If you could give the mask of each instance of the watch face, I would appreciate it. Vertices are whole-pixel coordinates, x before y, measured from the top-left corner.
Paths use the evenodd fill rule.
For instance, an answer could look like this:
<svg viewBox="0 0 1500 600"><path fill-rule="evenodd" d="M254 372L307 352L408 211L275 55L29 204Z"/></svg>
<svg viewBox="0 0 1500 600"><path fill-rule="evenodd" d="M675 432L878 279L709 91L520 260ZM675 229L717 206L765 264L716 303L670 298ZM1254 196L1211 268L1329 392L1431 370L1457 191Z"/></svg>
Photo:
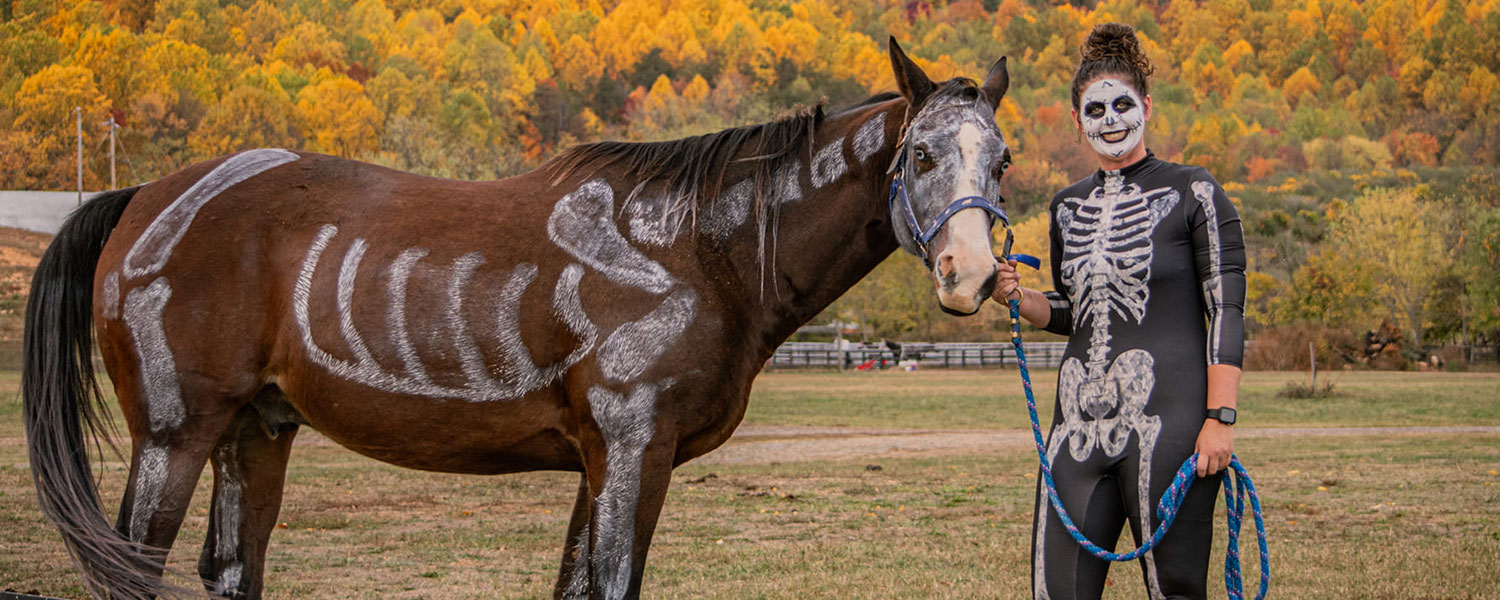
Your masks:
<svg viewBox="0 0 1500 600"><path fill-rule="evenodd" d="M1236 421L1237 415L1235 409L1226 407L1222 408L1210 410L1210 416L1227 425L1233 425Z"/></svg>

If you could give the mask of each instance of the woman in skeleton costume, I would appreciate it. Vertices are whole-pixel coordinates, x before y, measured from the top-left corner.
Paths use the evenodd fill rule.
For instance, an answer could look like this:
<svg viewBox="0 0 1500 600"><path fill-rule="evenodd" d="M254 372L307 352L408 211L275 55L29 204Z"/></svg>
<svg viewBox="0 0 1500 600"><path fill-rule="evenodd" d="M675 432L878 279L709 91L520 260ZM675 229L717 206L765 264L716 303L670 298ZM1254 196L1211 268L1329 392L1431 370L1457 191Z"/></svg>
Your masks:
<svg viewBox="0 0 1500 600"><path fill-rule="evenodd" d="M1051 265L1055 292L1020 288L1013 263L1002 265L996 300L1020 299L1023 318L1044 329L1070 337L1058 380L1057 402L1047 448L1062 505L1089 538L1112 551L1123 525L1128 522L1137 543L1158 524L1154 508L1181 464L1196 451L1198 475L1170 531L1156 549L1142 556L1141 567L1150 598L1205 598L1214 507L1222 470L1228 466L1243 344L1244 252L1239 216L1220 186L1204 169L1159 160L1144 146L1144 130L1152 112L1147 80L1152 70L1131 27L1112 22L1095 28L1089 35L1072 85L1073 119L1099 160L1100 170L1060 191L1051 202ZM1032 577L1034 597L1056 600L1100 597L1109 564L1085 552L1067 533L1039 484L1034 524Z"/></svg>

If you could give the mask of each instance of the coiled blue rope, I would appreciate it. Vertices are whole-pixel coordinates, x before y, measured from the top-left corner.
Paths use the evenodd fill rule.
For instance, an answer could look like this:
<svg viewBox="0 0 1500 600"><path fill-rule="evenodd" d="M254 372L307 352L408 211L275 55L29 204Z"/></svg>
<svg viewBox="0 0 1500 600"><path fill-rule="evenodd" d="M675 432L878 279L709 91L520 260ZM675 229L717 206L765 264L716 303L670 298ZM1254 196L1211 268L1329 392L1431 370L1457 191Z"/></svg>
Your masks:
<svg viewBox="0 0 1500 600"><path fill-rule="evenodd" d="M1101 559L1118 562L1133 560L1156 547L1169 529L1196 474L1197 452L1186 460L1159 501L1156 513L1160 523L1147 540L1134 550L1123 554L1109 551L1093 543L1076 526L1064 508L1056 490L1042 433L1020 333L1019 300L1008 300L1012 337L1023 382L1038 455L1049 501L1066 529L1076 542L1093 555ZM1228 471L1233 472L1232 487L1228 477L1223 489L1226 503L1228 536L1225 564L1225 584L1229 600L1244 600L1244 589L1239 550L1239 536L1246 502L1250 505L1257 529L1261 572L1260 585L1256 599L1263 600L1267 594L1270 582L1270 568L1266 529L1259 499L1248 473L1236 456L1232 455Z"/></svg>

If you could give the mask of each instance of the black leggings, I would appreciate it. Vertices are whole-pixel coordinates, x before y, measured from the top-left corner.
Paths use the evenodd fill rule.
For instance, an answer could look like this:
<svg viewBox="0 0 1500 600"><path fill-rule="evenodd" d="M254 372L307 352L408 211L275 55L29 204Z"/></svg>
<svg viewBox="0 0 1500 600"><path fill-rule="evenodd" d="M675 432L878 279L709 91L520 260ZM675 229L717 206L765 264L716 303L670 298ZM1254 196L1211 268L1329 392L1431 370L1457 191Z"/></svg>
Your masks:
<svg viewBox="0 0 1500 600"><path fill-rule="evenodd" d="M1121 455L1110 458L1097 449L1082 463L1075 461L1064 446L1052 459L1054 479L1064 506L1082 533L1099 546L1114 551L1123 525L1129 523L1136 545L1159 523L1155 513L1157 502L1192 449L1192 442L1172 444L1163 441L1156 446L1156 456L1148 459L1150 528L1140 527L1141 511L1139 484L1142 465L1134 437ZM1194 481L1170 530L1151 553L1139 560L1149 598L1205 599L1213 528L1214 510L1220 484L1219 474ZM1033 588L1036 599L1065 600L1100 598L1110 563L1089 554L1067 532L1043 491L1039 472L1037 511L1034 515L1033 556ZM1047 520L1040 536L1036 536L1039 515L1045 510ZM1156 595L1152 579L1159 585L1160 596Z"/></svg>

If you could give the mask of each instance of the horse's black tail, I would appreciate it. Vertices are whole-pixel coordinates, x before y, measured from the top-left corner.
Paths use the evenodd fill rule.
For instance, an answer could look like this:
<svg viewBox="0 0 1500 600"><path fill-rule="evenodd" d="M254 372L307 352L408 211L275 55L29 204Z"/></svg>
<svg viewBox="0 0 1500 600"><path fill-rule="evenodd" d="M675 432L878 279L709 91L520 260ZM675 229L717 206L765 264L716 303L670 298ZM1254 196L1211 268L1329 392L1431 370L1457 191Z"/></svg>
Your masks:
<svg viewBox="0 0 1500 600"><path fill-rule="evenodd" d="M95 597L148 598L163 593L159 571L164 565L164 553L127 540L112 528L102 512L88 456L90 442L98 450L101 437L108 439L109 412L95 378L92 353L92 300L95 268L107 240L138 188L103 192L73 212L42 257L34 275L26 313L23 348L23 413L32 473L41 509L60 531L70 553Z"/></svg>

